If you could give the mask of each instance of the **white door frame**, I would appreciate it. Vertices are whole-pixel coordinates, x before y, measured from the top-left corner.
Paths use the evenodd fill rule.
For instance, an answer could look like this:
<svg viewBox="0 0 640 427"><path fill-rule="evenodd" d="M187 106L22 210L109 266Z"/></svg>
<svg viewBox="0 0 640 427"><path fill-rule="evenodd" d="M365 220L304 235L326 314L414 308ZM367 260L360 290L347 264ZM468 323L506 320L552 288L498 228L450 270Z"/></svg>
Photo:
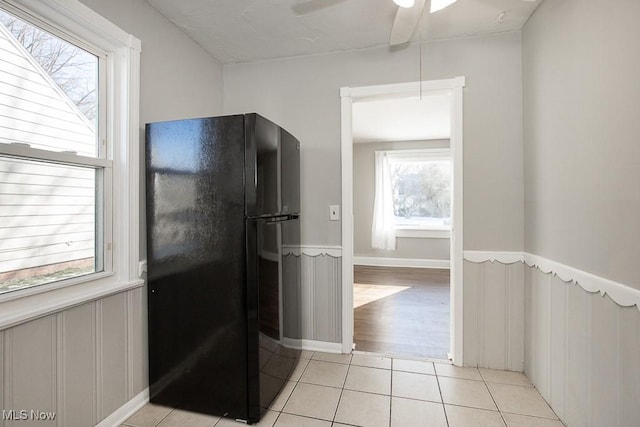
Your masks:
<svg viewBox="0 0 640 427"><path fill-rule="evenodd" d="M451 133L450 144L453 162L453 205L451 235L451 297L450 348L453 364L463 366L463 89L465 85L465 77L456 77L451 79L360 87L344 87L340 89L341 103L342 229L342 352L349 353L353 347L353 188L353 157L352 106L353 102L376 99L414 97L423 93L448 91L451 96Z"/></svg>

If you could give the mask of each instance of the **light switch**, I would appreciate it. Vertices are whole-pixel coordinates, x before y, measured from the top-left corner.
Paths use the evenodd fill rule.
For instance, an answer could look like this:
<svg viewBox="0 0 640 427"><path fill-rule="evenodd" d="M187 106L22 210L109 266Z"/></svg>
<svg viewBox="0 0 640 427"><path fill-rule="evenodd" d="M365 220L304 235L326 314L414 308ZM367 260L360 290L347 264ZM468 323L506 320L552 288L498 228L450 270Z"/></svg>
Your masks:
<svg viewBox="0 0 640 427"><path fill-rule="evenodd" d="M340 206L338 205L330 205L330 220L332 221L336 221L340 220Z"/></svg>

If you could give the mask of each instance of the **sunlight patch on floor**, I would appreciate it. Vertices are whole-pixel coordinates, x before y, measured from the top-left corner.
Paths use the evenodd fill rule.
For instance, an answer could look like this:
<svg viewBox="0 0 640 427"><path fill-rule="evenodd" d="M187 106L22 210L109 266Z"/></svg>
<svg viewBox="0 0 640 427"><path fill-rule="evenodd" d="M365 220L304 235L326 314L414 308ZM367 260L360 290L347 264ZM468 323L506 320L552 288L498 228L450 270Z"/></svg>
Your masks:
<svg viewBox="0 0 640 427"><path fill-rule="evenodd" d="M354 308L356 308L387 297L411 288L409 286L387 285L375 285L354 283Z"/></svg>

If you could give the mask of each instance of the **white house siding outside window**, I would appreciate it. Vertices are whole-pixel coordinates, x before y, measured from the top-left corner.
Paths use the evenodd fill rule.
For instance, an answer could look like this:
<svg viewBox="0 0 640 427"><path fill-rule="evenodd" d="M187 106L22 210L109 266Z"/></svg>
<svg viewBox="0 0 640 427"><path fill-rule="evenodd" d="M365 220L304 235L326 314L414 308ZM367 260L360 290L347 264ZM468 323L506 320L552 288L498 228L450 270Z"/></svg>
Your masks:
<svg viewBox="0 0 640 427"><path fill-rule="evenodd" d="M139 40L121 30L76 0L3 0L0 4L0 306L0 327L15 324L64 307L143 285L138 276L139 206Z"/></svg>
<svg viewBox="0 0 640 427"><path fill-rule="evenodd" d="M375 151L375 172L376 176L373 221L372 228L372 247L387 250L395 250L395 238L400 235L404 237L420 237L425 236L424 232L430 232L429 237L448 237L450 233L451 217L451 185L452 167L449 149L423 149L419 150L401 150Z"/></svg>
<svg viewBox="0 0 640 427"><path fill-rule="evenodd" d="M100 143L104 134L100 112L100 79L104 74L104 53L74 44L39 27L0 9L0 141L3 145L0 150L0 293L103 271L104 267L105 216L109 213L104 208L106 178L113 163L106 157L106 147Z"/></svg>

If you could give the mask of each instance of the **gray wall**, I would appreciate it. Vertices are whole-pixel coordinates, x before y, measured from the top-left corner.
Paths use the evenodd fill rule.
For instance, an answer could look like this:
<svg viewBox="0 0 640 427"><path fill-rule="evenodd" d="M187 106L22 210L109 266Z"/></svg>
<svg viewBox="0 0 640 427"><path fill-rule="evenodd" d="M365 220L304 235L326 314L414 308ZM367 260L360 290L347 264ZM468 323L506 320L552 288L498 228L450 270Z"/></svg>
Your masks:
<svg viewBox="0 0 640 427"><path fill-rule="evenodd" d="M328 205L341 202L340 153L340 87L405 82L419 80L419 53L417 44L392 51L385 47L364 50L224 66L224 113L256 111L281 124L301 140L302 186L302 243L310 245L332 245L341 244L340 221L328 221ZM443 41L424 44L423 78L429 80L463 75L468 79L464 92L464 157L465 249L494 250L523 250L522 125L521 55L520 32L509 32L490 36Z"/></svg>
<svg viewBox="0 0 640 427"><path fill-rule="evenodd" d="M147 372L146 287L142 287L68 309L0 332L0 402L3 408L32 408L57 411L58 425L79 426L94 425L146 388L148 384ZM220 114L222 110L222 66L194 42L142 0L119 0L115 1L83 0L87 5L126 31L142 40L141 71L141 151L144 145L143 130L146 122L188 117ZM144 234L144 201L141 206L141 229ZM141 258L146 253L144 235L141 241ZM38 425L53 425L41 421ZM140 197L144 200L144 188ZM7 421L4 426L14 425Z"/></svg>
<svg viewBox="0 0 640 427"><path fill-rule="evenodd" d="M636 259L640 249L640 156L638 108L640 104L640 86L637 81L640 71L640 27L637 22L640 11L640 3L636 0L620 0L608 3L605 9L599 0L555 0L543 2L523 29L524 104L526 251L640 289L640 265Z"/></svg>
<svg viewBox="0 0 640 427"><path fill-rule="evenodd" d="M446 260L450 259L450 238L416 238L396 237L396 250L390 251L371 248L371 235L375 189L375 150L437 148L449 147L449 140L433 140L431 141L412 141L356 143L353 147L353 179L354 241L354 256L371 257Z"/></svg>

